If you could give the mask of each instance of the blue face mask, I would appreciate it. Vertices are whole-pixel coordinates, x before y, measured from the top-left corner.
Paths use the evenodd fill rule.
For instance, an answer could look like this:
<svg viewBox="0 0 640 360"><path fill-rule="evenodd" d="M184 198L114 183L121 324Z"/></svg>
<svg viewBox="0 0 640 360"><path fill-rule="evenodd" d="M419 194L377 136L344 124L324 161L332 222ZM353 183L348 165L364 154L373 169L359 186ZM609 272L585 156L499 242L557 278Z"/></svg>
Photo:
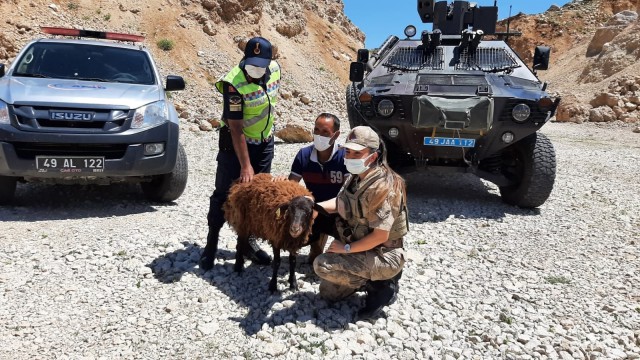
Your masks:
<svg viewBox="0 0 640 360"><path fill-rule="evenodd" d="M364 158L358 159L349 159L345 158L344 161L346 168L351 174L358 175L362 173L367 170L370 166L371 165L365 165L365 162L375 153L373 153L368 156Z"/></svg>

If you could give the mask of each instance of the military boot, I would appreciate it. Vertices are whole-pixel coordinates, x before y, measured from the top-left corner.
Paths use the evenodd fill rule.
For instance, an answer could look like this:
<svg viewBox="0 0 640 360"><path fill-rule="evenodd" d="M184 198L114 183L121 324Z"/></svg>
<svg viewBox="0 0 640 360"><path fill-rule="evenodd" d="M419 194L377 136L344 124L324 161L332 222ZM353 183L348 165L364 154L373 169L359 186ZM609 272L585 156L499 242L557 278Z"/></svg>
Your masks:
<svg viewBox="0 0 640 360"><path fill-rule="evenodd" d="M394 291L393 296L389 303L389 305L393 304L397 300L397 296L399 292L399 281L402 276L402 269L397 275L390 279L393 283L394 285L393 287Z"/></svg>
<svg viewBox="0 0 640 360"><path fill-rule="evenodd" d="M210 226L207 238L207 243L200 258L199 262L199 266L202 270L207 271L211 270L213 268L214 262L216 255L219 237L220 228Z"/></svg>
<svg viewBox="0 0 640 360"><path fill-rule="evenodd" d="M366 286L367 295L365 299L365 305L358 313L358 319L363 320L381 317L383 307L390 304L394 298L396 285L393 280L389 279L390 280L373 281L369 281Z"/></svg>

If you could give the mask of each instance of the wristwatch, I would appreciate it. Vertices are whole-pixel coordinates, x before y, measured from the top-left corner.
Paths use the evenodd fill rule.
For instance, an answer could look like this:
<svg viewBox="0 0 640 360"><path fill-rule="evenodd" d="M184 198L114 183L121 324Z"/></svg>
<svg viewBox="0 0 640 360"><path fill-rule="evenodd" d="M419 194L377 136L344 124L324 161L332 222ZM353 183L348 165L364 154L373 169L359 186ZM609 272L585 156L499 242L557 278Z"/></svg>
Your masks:
<svg viewBox="0 0 640 360"><path fill-rule="evenodd" d="M351 252L351 248L350 244L346 244L345 243L344 248L345 253L349 253Z"/></svg>

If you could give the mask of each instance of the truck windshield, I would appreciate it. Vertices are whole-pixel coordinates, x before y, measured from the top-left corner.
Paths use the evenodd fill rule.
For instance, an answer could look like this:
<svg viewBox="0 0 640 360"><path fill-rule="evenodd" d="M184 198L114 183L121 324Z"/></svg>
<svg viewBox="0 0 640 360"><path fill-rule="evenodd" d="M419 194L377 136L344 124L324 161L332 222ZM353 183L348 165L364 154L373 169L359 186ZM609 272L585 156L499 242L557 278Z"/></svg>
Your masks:
<svg viewBox="0 0 640 360"><path fill-rule="evenodd" d="M145 52L136 50L116 47L73 43L56 43L38 42L31 45L18 61L13 76L66 79L85 81L114 82L149 85L155 84L155 78L149 58Z"/></svg>

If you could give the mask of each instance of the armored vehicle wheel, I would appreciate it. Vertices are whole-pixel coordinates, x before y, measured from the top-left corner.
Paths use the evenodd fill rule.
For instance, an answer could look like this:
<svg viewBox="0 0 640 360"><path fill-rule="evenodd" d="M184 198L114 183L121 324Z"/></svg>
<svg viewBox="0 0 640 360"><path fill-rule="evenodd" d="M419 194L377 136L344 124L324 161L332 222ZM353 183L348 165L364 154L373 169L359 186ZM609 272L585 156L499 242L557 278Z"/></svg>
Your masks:
<svg viewBox="0 0 640 360"><path fill-rule="evenodd" d="M0 205L4 205L8 204L13 200L16 188L17 179L13 177L0 176Z"/></svg>
<svg viewBox="0 0 640 360"><path fill-rule="evenodd" d="M534 133L510 147L503 155L503 161L502 170L505 176L515 181L516 185L500 187L500 191L503 201L509 204L527 208L534 208L543 204L548 198L553 188L556 171L556 164L555 151L551 142L544 134Z"/></svg>
<svg viewBox="0 0 640 360"><path fill-rule="evenodd" d="M145 195L149 200L163 202L170 202L175 200L180 197L186 187L188 175L188 166L186 153L182 145L179 144L178 152L176 162L174 169L171 173L154 176L152 181L140 184Z"/></svg>
<svg viewBox="0 0 640 360"><path fill-rule="evenodd" d="M346 94L347 111L349 123L351 128L362 125L364 125L362 117L360 113L360 104L357 95L356 85L354 84L347 85Z"/></svg>

